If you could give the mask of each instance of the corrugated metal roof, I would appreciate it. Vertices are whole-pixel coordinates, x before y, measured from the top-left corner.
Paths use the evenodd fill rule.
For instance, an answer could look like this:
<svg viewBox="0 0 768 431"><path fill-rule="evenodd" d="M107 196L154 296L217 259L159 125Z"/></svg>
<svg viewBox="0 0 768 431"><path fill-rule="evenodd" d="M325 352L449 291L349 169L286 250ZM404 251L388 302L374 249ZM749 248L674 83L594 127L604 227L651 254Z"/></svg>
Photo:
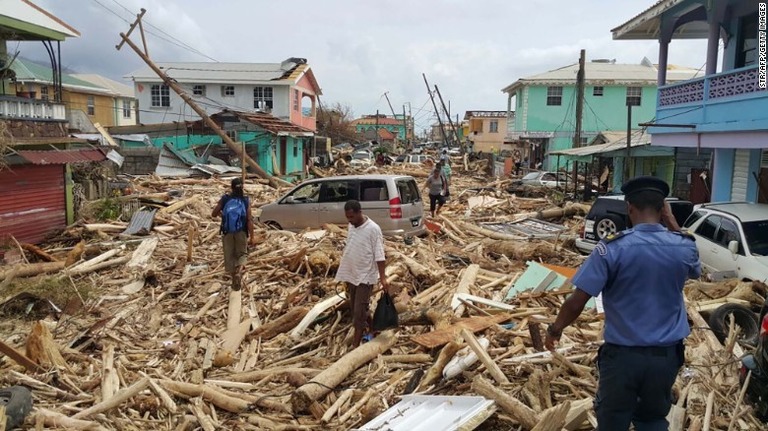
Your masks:
<svg viewBox="0 0 768 431"><path fill-rule="evenodd" d="M42 151L24 150L17 150L16 153L30 163L38 165L64 164L80 162L103 161L107 159L106 155L99 149L77 149L73 150L46 150Z"/></svg>
<svg viewBox="0 0 768 431"><path fill-rule="evenodd" d="M47 11L28 0L2 0L0 3L0 15L5 16L14 20L40 27L59 33L63 36L60 40L64 40L65 37L79 37L80 33L75 29Z"/></svg>
<svg viewBox="0 0 768 431"><path fill-rule="evenodd" d="M20 242L37 243L66 226L65 206L66 198L64 180L64 166L56 166L22 165L13 167L0 172L0 237L7 235L12 235Z"/></svg>
<svg viewBox="0 0 768 431"><path fill-rule="evenodd" d="M600 154L620 150L626 148L626 132L612 131L605 131L600 133L593 140L593 142L600 140L605 143L562 150L552 151L547 154L554 156L558 155L577 158L582 157L590 157L596 154ZM632 133L630 148L645 146L651 144L651 135L642 130L637 130Z"/></svg>
<svg viewBox="0 0 768 431"><path fill-rule="evenodd" d="M655 3L623 24L611 30L614 40L657 40L659 36L662 14L668 15L668 11L687 0L660 0ZM675 28L672 39L706 39L708 34L708 27L704 5L691 2L687 8L679 8L675 15L666 17L673 22L679 17L697 8L701 8L702 15L701 19L688 22Z"/></svg>
<svg viewBox="0 0 768 431"><path fill-rule="evenodd" d="M153 209L149 210L141 210L133 214L129 225L123 233L125 235L148 235L152 230L154 219L157 209Z"/></svg>
<svg viewBox="0 0 768 431"><path fill-rule="evenodd" d="M279 84L282 79L284 83L295 82L299 74L292 76L293 72L300 66L303 72L309 68L306 64L297 64L292 62L274 63L228 63L220 62L216 63L210 62L160 62L156 65L170 77L179 82L186 83L226 83L230 84L247 83L264 83ZM159 82L163 80L151 69L146 67L128 74L125 78L133 78L135 82Z"/></svg>
<svg viewBox="0 0 768 431"><path fill-rule="evenodd" d="M227 109L210 116L213 121L220 125L224 122L235 121L233 116L242 121L245 121L255 125L274 135L287 135L301 137L307 137L314 136L314 132L287 121L263 112L247 112ZM190 124L191 129L201 133L210 130L201 119Z"/></svg>
<svg viewBox="0 0 768 431"><path fill-rule="evenodd" d="M478 396L449 396L427 395L404 395L399 402L369 422L358 428L353 428L353 431L425 431L439 430L443 431L468 430L474 429L495 412L496 408L494 401Z"/></svg>
<svg viewBox="0 0 768 431"><path fill-rule="evenodd" d="M639 84L656 85L658 81L658 70L655 65L633 64L622 64L607 62L586 62L585 67L585 85L616 85ZM513 92L525 85L576 85L577 73L580 66L576 63L535 75L522 78L501 90L505 92ZM674 65L669 65L667 69L667 83L689 80L702 75L702 70Z"/></svg>
<svg viewBox="0 0 768 431"><path fill-rule="evenodd" d="M128 98L135 98L135 91L134 87L113 80L97 74L71 74L72 77L79 79L110 90L120 96Z"/></svg>

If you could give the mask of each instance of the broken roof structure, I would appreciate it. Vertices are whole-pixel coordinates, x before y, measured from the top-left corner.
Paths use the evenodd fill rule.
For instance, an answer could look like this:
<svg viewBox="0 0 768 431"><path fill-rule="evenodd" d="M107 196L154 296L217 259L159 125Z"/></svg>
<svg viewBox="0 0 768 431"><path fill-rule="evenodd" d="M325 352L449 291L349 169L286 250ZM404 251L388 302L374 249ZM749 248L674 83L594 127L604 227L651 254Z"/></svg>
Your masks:
<svg viewBox="0 0 768 431"><path fill-rule="evenodd" d="M220 125L226 122L244 121L252 124L274 135L281 136L306 137L313 137L315 133L308 129L301 127L290 122L276 117L270 114L262 112L249 112L226 109L210 116L213 121ZM207 128L202 120L190 123L190 128L194 131L200 131L207 130Z"/></svg>

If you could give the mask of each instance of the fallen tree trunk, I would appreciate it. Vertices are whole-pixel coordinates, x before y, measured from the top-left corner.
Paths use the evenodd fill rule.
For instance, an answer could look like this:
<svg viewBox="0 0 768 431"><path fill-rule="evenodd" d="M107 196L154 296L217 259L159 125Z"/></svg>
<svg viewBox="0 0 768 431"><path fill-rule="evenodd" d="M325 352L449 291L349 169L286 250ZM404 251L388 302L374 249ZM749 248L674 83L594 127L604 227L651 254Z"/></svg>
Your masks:
<svg viewBox="0 0 768 431"><path fill-rule="evenodd" d="M470 264L464 271L455 292L457 294L470 294L470 289L474 284L481 266L474 264ZM465 305L461 302L456 308L454 312L454 316L461 317L465 310Z"/></svg>
<svg viewBox="0 0 768 431"><path fill-rule="evenodd" d="M429 369L420 385L418 390L421 391L426 390L431 385L439 380L442 376L443 370L448 363L462 347L458 342L448 342L441 350L436 361L434 363Z"/></svg>
<svg viewBox="0 0 768 431"><path fill-rule="evenodd" d="M35 417L39 419L34 421L35 422L41 421L43 425L57 429L70 429L88 431L106 431L106 429L96 422L73 418L57 412L38 407L35 409Z"/></svg>
<svg viewBox="0 0 768 431"><path fill-rule="evenodd" d="M296 389L291 396L291 402L294 413L304 412L308 411L311 404L326 395L358 368L391 348L395 344L397 339L393 331L385 331L371 341L358 347L345 355L306 384Z"/></svg>
<svg viewBox="0 0 768 431"><path fill-rule="evenodd" d="M472 381L471 389L478 394L487 398L494 400L499 407L513 418L523 425L524 429L532 429L537 426L539 420L535 411L520 401L494 386L495 385L478 374Z"/></svg>
<svg viewBox="0 0 768 431"><path fill-rule="evenodd" d="M248 338L260 337L263 339L270 339L281 333L286 333L294 328L304 317L309 311L309 307L296 307L276 319L258 327L249 334Z"/></svg>
<svg viewBox="0 0 768 431"><path fill-rule="evenodd" d="M16 277L29 277L41 274L60 271L65 268L65 262L61 261L57 261L55 262L48 262L29 264L24 264L16 265L9 269L0 272L0 280L3 280L12 274Z"/></svg>

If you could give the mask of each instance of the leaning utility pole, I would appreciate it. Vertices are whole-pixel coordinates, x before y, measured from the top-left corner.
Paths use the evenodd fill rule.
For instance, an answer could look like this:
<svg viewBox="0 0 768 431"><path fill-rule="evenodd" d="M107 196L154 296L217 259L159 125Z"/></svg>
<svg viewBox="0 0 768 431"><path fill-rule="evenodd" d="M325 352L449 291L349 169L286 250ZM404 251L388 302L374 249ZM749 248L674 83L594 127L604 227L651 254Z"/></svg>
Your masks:
<svg viewBox="0 0 768 431"><path fill-rule="evenodd" d="M443 140L444 145L448 145L448 138L435 101L432 91L431 91L425 74L422 73L423 78L430 98L431 99L440 129Z"/></svg>
<svg viewBox="0 0 768 431"><path fill-rule="evenodd" d="M461 145L457 131L455 127L451 118L450 113L446 107L440 92L436 84L434 87L439 99L447 118L452 131L458 145Z"/></svg>
<svg viewBox="0 0 768 431"><path fill-rule="evenodd" d="M146 50L146 43L141 22L142 17L146 11L142 8L140 14L137 14L137 19L129 28L128 33L119 33L122 40L115 48L119 51L124 43L129 45L137 54L163 81L163 83L172 89L200 116L204 124L212 129L232 151L243 159L243 163L242 169L245 169L245 164L251 167L259 177L267 179L272 186L276 188L282 185L290 185L290 183L270 175L265 171L245 152L244 147L241 147L224 132L208 115L205 110L199 107L184 91L179 85L159 68L149 57ZM142 42L145 48L144 52L128 37L138 24L141 31Z"/></svg>
<svg viewBox="0 0 768 431"><path fill-rule="evenodd" d="M577 91L576 114L575 134L573 140L573 148L579 148L581 145L582 125L584 98L585 74L585 49L580 50L579 69L577 75ZM578 162L574 160L573 176L574 174L574 194L578 193Z"/></svg>

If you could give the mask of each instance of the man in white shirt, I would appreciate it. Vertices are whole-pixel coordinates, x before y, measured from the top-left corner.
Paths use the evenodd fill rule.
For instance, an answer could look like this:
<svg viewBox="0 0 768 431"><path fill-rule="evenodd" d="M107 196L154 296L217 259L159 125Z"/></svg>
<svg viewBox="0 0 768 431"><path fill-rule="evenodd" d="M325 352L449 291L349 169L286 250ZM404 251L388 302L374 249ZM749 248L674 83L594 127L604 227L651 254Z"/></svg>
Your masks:
<svg viewBox="0 0 768 431"><path fill-rule="evenodd" d="M350 224L348 230L347 241L335 279L346 283L354 330L353 346L357 346L361 343L369 318L369 307L370 299L374 285L380 280L384 290L389 293L390 287L386 280L385 271L386 267L383 237L380 227L372 220L363 214L360 203L356 200L350 200L345 205L345 215Z"/></svg>

